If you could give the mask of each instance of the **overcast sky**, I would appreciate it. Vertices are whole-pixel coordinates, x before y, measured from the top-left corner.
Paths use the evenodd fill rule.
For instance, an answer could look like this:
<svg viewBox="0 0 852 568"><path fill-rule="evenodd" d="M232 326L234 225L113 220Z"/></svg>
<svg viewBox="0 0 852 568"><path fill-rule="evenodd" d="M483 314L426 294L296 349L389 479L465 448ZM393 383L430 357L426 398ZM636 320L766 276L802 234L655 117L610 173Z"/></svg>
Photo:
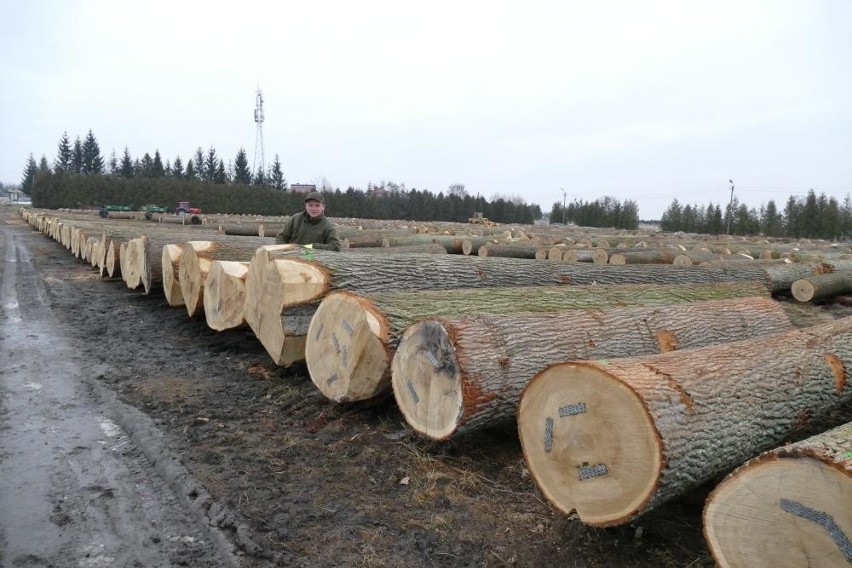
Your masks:
<svg viewBox="0 0 852 568"><path fill-rule="evenodd" d="M63 131L73 139L92 129L106 158L127 146L133 158L159 150L164 160L189 159L197 147L214 147L227 164L242 146L253 164L257 129L252 116L258 84L265 99L264 143L267 164L278 154L289 183L327 182L342 189L389 181L438 192L460 182L472 195L520 197L547 210L564 197L589 201L605 196L637 201L642 219L658 218L675 196L684 204L728 203L732 178L738 200L756 208L773 198L781 208L789 195L805 195L810 187L842 201L852 190L852 2L843 0L553 2L405 1L167 2L0 0L0 119L0 181L19 183L29 153L54 160Z"/></svg>

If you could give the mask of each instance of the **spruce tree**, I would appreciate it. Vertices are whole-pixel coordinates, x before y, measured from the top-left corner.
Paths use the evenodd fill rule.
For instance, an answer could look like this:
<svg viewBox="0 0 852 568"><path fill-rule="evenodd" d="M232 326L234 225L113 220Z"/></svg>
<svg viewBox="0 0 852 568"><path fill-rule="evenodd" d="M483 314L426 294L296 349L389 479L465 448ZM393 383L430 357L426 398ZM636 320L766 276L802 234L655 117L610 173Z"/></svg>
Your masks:
<svg viewBox="0 0 852 568"><path fill-rule="evenodd" d="M56 173L69 173L72 166L72 158L73 156L70 141L68 137L67 131L65 131L58 145L58 153L54 165Z"/></svg>
<svg viewBox="0 0 852 568"><path fill-rule="evenodd" d="M98 143L91 129L90 129L82 146L83 159L82 162L82 173L87 174L98 174L103 173L104 167L104 161L101 155Z"/></svg>
<svg viewBox="0 0 852 568"><path fill-rule="evenodd" d="M165 174L165 169L160 155L158 150L155 150L155 154L152 162L151 169L151 177L163 177Z"/></svg>
<svg viewBox="0 0 852 568"><path fill-rule="evenodd" d="M236 156L234 166L235 170L234 175L234 183L249 185L251 182L251 173L248 164L245 150L241 146Z"/></svg>
<svg viewBox="0 0 852 568"><path fill-rule="evenodd" d="M271 185L277 190L284 190L286 187L286 181L278 155L276 153L273 163L270 167L269 177Z"/></svg>
<svg viewBox="0 0 852 568"><path fill-rule="evenodd" d="M178 179L182 179L184 176L183 164L180 156L177 156L174 161L172 165L172 176Z"/></svg>
<svg viewBox="0 0 852 568"><path fill-rule="evenodd" d="M193 160L195 175L199 180L204 180L204 167L205 163L203 151L201 147L198 147L195 153L194 160Z"/></svg>
<svg viewBox="0 0 852 568"><path fill-rule="evenodd" d="M218 161L218 163L215 174L214 183L219 184L223 184L227 183L228 179L224 163L221 157Z"/></svg>
<svg viewBox="0 0 852 568"><path fill-rule="evenodd" d="M126 145L124 151L120 164L119 171L120 175L126 178L133 178L135 173L134 168L134 164L129 153L129 149Z"/></svg>
<svg viewBox="0 0 852 568"><path fill-rule="evenodd" d="M119 174L119 166L117 156L114 148L113 147L107 167L109 174L114 175Z"/></svg>
<svg viewBox="0 0 852 568"><path fill-rule="evenodd" d="M32 194L33 185L37 169L36 162L32 154L30 154L25 167L21 184L22 192L28 195Z"/></svg>
<svg viewBox="0 0 852 568"><path fill-rule="evenodd" d="M204 166L203 171L204 172L203 179L206 181L215 183L218 164L218 158L215 150L212 145L208 151L207 156L203 162Z"/></svg>
<svg viewBox="0 0 852 568"><path fill-rule="evenodd" d="M78 136L75 140L72 152L71 173L79 174L82 173L84 159L82 142Z"/></svg>
<svg viewBox="0 0 852 568"><path fill-rule="evenodd" d="M194 180L198 179L193 160L189 159L186 166L185 175L185 179L190 180Z"/></svg>

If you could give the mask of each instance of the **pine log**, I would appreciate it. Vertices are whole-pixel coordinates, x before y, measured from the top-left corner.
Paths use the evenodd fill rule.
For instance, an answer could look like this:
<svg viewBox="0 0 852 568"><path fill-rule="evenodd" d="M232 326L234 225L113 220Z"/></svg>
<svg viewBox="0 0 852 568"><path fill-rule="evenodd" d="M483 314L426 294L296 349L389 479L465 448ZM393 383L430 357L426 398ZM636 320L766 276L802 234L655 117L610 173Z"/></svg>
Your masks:
<svg viewBox="0 0 852 568"><path fill-rule="evenodd" d="M564 512L576 510L583 523L602 526L622 524L782 443L813 416L820 416L834 406L852 400L852 389L848 384L852 367L852 318L844 318L832 323L744 341L651 356L595 361L577 361L553 365L540 372L528 385L518 407L519 432L527 465L540 490L553 505Z"/></svg>
<svg viewBox="0 0 852 568"><path fill-rule="evenodd" d="M514 419L521 391L536 373L551 364L577 359L620 357L644 355L721 343L790 330L792 326L779 304L770 298L740 298L736 299L652 307L620 308L589 311L570 311L508 316L485 315L433 318L415 323L403 334L392 362L392 385L397 404L410 427L417 433L436 440L446 439L452 435L502 423Z"/></svg>
<svg viewBox="0 0 852 568"><path fill-rule="evenodd" d="M403 291L376 293L365 296L340 291L329 294L319 305L308 332L305 357L311 378L325 396L337 402L359 401L383 396L390 387L390 364L400 337L407 328L422 318L468 314L492 314L499 315L636 306L665 306L689 302L757 296L768 297L766 288L754 282L657 286L645 285L544 286L539 287L442 290L411 292Z"/></svg>
<svg viewBox="0 0 852 568"><path fill-rule="evenodd" d="M793 297L800 302L815 302L827 300L839 295L843 295L852 292L852 270L846 270L813 276L795 281L792 285L791 290Z"/></svg>
<svg viewBox="0 0 852 568"><path fill-rule="evenodd" d="M235 239L208 241L206 246L193 246L184 250L179 260L178 266L178 279L187 312L191 318L203 309L203 300L204 284L212 261L223 260L241 262L250 260L257 248L269 242L261 237L237 237Z"/></svg>
<svg viewBox="0 0 852 568"><path fill-rule="evenodd" d="M710 550L721 567L741 567L794 568L802 566L827 567L852 565L852 422L794 444L786 445L758 456L733 472L710 494L704 512L704 531Z"/></svg>
<svg viewBox="0 0 852 568"><path fill-rule="evenodd" d="M210 328L219 331L239 327L245 324L243 313L243 308L245 301L245 281L248 270L249 262L219 261L212 261L204 285L203 299L204 311L207 324Z"/></svg>

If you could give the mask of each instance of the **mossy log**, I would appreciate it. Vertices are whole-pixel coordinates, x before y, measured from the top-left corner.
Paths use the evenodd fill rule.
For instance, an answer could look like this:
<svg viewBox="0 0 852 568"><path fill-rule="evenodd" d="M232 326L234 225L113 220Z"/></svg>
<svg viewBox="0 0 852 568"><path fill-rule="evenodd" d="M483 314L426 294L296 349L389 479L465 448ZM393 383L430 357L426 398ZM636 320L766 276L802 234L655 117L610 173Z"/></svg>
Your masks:
<svg viewBox="0 0 852 568"><path fill-rule="evenodd" d="M707 500L704 512L704 532L710 550L720 567L765 568L830 567L852 565L852 422L838 427L796 443L786 445L763 454L741 466L720 483Z"/></svg>
<svg viewBox="0 0 852 568"><path fill-rule="evenodd" d="M820 416L836 405L852 401L849 382L852 365L852 317L831 323L748 340L651 356L554 364L537 374L524 391L518 409L518 425L524 456L534 480L549 502L563 512L576 511L583 523L601 526L624 524L657 506L735 468L756 455L782 443L813 416Z"/></svg>
<svg viewBox="0 0 852 568"><path fill-rule="evenodd" d="M702 283L743 280L766 281L766 274L758 269L750 273L740 268L734 276L723 270L694 267L583 265L574 265L557 262L502 258L486 258L458 255L390 254L383 255L361 254L354 252L340 253L316 250L310 251L295 245L269 245L258 249L252 259L246 282L246 321L274 359L280 351L282 338L279 322L270 314L281 314L288 307L319 302L325 294L334 289L343 289L365 294L390 290L420 290L572 284Z"/></svg>
<svg viewBox="0 0 852 568"><path fill-rule="evenodd" d="M750 282L722 283L710 284L668 285L630 285L554 286L445 290L399 291L358 295L341 291L330 294L322 300L311 323L306 345L306 361L311 378L324 395L337 402L359 401L384 396L390 388L390 364L401 336L406 329L420 319L431 317L482 314L504 315L639 306L666 306L689 302L747 297L769 297L765 286Z"/></svg>
<svg viewBox="0 0 852 568"><path fill-rule="evenodd" d="M392 387L397 403L410 428L422 435L439 441L456 434L511 421L515 416L521 391L535 374L549 365L563 361L645 355L722 343L791 330L792 325L779 304L770 298L755 297L650 307L620 308L496 316L490 315L432 318L415 323L403 334L392 362Z"/></svg>

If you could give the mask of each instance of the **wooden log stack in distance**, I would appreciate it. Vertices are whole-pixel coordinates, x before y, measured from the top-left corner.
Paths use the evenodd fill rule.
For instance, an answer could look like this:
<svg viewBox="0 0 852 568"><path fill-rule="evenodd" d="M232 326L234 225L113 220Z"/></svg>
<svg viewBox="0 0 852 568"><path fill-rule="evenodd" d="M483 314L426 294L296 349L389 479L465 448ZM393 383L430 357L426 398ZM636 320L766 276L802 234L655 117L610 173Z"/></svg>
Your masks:
<svg viewBox="0 0 852 568"><path fill-rule="evenodd" d="M746 463L721 482L707 500L704 512L704 533L713 556L722 568L758 568L839 567L852 565L852 422L802 441L772 450Z"/></svg>
<svg viewBox="0 0 852 568"><path fill-rule="evenodd" d="M511 421L515 416L521 392L529 381L542 369L554 363L579 359L622 357L657 353L738 340L793 329L778 302L768 298L742 298L730 300L681 304L658 307L618 308L498 316L484 315L429 319L413 324L403 335L392 362L392 383L394 396L409 426L418 433L433 439L445 439L454 434Z"/></svg>
<svg viewBox="0 0 852 568"><path fill-rule="evenodd" d="M406 328L421 319L429 317L486 314L502 315L616 307L673 305L679 303L747 297L769 296L765 286L750 282L723 282L711 284L665 285L647 284L523 287L381 292L367 295L338 291L330 294L321 301L308 332L305 357L311 378L324 395L337 402L351 402L382 396L390 389L390 364L399 340Z"/></svg>
<svg viewBox="0 0 852 568"><path fill-rule="evenodd" d="M576 511L583 523L600 526L624 524L654 507L744 463L751 458L782 443L811 416L820 416L834 406L852 400L849 382L852 365L852 317L832 323L744 341L651 356L601 361L577 361L553 365L536 375L524 391L518 409L518 427L524 455L534 480L548 501L564 512Z"/></svg>

